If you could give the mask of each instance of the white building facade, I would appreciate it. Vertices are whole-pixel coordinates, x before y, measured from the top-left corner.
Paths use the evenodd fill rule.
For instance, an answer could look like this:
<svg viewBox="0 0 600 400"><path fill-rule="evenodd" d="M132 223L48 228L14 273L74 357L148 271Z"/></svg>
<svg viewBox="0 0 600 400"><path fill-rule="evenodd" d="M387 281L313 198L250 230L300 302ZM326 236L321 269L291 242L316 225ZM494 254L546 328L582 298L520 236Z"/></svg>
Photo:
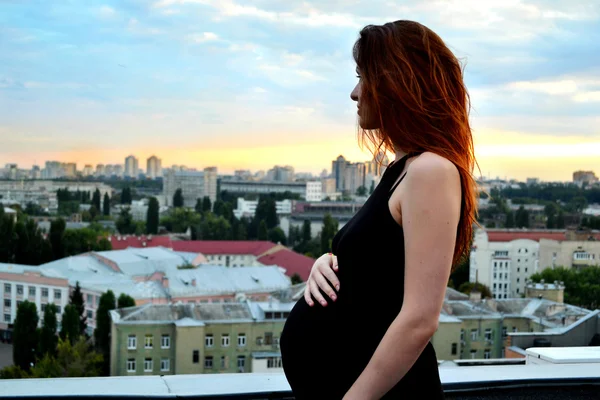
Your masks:
<svg viewBox="0 0 600 400"><path fill-rule="evenodd" d="M246 200L243 198L237 198L237 208L233 212L238 219L244 216L248 217L255 216L256 210L258 204L258 200ZM288 199L284 200L275 202L277 215L290 215L292 211L292 201Z"/></svg>
<svg viewBox="0 0 600 400"><path fill-rule="evenodd" d="M323 183L320 181L310 181L306 183L306 192L305 197L306 201L313 202L319 202L323 200Z"/></svg>

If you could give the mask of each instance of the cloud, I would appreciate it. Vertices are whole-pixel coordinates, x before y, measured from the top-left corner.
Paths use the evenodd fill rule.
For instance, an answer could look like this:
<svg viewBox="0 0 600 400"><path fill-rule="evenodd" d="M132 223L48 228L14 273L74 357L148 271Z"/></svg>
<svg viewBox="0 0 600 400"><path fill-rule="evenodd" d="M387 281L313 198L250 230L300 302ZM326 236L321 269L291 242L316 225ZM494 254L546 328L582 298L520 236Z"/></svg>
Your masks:
<svg viewBox="0 0 600 400"><path fill-rule="evenodd" d="M135 18L130 18L127 25L128 29L132 33L142 35L158 35L164 33L161 29L150 27L145 26L139 22L139 20Z"/></svg>
<svg viewBox="0 0 600 400"><path fill-rule="evenodd" d="M216 34L212 32L203 32L201 33L197 33L188 35L187 37L188 41L199 44L202 43L215 41L219 40L219 36Z"/></svg>
<svg viewBox="0 0 600 400"><path fill-rule="evenodd" d="M105 5L98 7L97 12L98 16L102 18L111 18L115 16L117 11L113 8L109 6Z"/></svg>

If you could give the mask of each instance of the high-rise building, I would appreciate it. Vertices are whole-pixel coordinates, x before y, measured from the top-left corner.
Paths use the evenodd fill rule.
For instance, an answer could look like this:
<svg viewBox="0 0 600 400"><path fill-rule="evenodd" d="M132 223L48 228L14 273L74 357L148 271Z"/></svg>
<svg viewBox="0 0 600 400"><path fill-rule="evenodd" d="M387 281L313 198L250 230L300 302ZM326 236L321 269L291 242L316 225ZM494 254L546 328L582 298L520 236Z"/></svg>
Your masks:
<svg viewBox="0 0 600 400"><path fill-rule="evenodd" d="M294 181L294 168L291 166L276 166L269 170L267 174L267 180L275 181L280 182L290 182Z"/></svg>
<svg viewBox="0 0 600 400"><path fill-rule="evenodd" d="M579 170L581 171L575 171L573 174L573 182L578 185L583 186L585 184L589 185L598 182L598 178L593 171L583 171Z"/></svg>
<svg viewBox="0 0 600 400"><path fill-rule="evenodd" d="M161 159L160 159L154 155L147 159L147 161L146 176L151 179L155 179L159 177L162 177L162 163Z"/></svg>
<svg viewBox="0 0 600 400"><path fill-rule="evenodd" d="M115 174L114 171L114 166L111 164L107 165L106 164L104 171L104 175L107 177L111 177Z"/></svg>
<svg viewBox="0 0 600 400"><path fill-rule="evenodd" d="M86 164L83 169L82 171L82 175L85 176L89 176L93 175L94 171L93 166L90 164Z"/></svg>
<svg viewBox="0 0 600 400"><path fill-rule="evenodd" d="M42 175L42 172L39 166L35 165L32 167L31 174L31 179L37 180L41 179Z"/></svg>
<svg viewBox="0 0 600 400"><path fill-rule="evenodd" d="M46 161L45 165L45 169L42 172L42 178L47 179L53 179L58 178L62 176L62 170L61 163L57 161Z"/></svg>
<svg viewBox="0 0 600 400"><path fill-rule="evenodd" d="M61 166L63 171L63 175L62 176L66 177L71 178L75 177L77 172L76 163L62 163Z"/></svg>
<svg viewBox="0 0 600 400"><path fill-rule="evenodd" d="M332 171L331 176L335 179L336 185L336 191L343 191L344 185L345 168L348 163L344 157L341 154L336 160L332 161Z"/></svg>
<svg viewBox="0 0 600 400"><path fill-rule="evenodd" d="M360 162L356 163L348 163L344 171L344 181L343 190L351 194L355 194L357 192L358 188L365 185L365 164Z"/></svg>
<svg viewBox="0 0 600 400"><path fill-rule="evenodd" d="M125 159L125 176L127 177L136 178L138 173L139 167L139 162L138 160L135 156L131 155Z"/></svg>
<svg viewBox="0 0 600 400"><path fill-rule="evenodd" d="M124 172L124 168L123 165L119 164L117 164L113 166L113 175L117 177L123 177Z"/></svg>
<svg viewBox="0 0 600 400"><path fill-rule="evenodd" d="M173 196L178 189L181 189L183 194L185 207L194 207L196 203L197 199L208 196L213 204L216 200L217 196L217 167L209 167L201 171L184 171L171 169L167 170L164 180L163 191L166 201L166 205L173 206Z"/></svg>
<svg viewBox="0 0 600 400"><path fill-rule="evenodd" d="M105 168L104 164L97 164L95 174L97 177L104 176L105 174Z"/></svg>

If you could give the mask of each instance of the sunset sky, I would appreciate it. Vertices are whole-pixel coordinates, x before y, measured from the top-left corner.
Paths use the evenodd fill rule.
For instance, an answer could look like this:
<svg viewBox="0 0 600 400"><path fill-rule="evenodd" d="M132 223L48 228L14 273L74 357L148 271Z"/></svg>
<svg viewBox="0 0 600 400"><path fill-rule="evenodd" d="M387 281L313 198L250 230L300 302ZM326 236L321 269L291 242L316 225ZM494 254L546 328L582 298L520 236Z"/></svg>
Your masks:
<svg viewBox="0 0 600 400"><path fill-rule="evenodd" d="M289 1L196 0L52 1L0 0L0 166L13 161L23 168L49 160L77 162L80 169L87 163L121 163L128 154L136 154L144 167L146 157L156 153L166 166L181 164L199 168L216 165L223 174L238 169L267 169L276 164L294 166L297 171L321 172L340 154L353 161L366 161L370 154L358 148L356 137L356 107L348 96L356 82L351 50L361 26L399 19L414 19L437 31L459 58L466 60L466 80L473 102L472 118L477 155L483 175L513 178L539 177L544 180L569 180L574 169L590 169L600 173L600 0L433 0L389 1L329 0Z"/></svg>

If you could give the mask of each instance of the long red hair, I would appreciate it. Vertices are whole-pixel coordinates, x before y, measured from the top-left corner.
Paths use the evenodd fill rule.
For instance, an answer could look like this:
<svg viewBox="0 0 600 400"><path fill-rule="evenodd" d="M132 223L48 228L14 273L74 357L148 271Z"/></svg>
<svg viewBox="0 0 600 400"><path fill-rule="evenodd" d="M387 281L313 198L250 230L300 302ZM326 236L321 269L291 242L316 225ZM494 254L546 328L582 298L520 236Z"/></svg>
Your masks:
<svg viewBox="0 0 600 400"><path fill-rule="evenodd" d="M462 207L452 265L457 265L470 248L477 211L477 192L473 172L476 163L471 129L469 121L470 101L463 79L463 70L459 61L436 33L419 23L405 20L401 20L378 26L370 25L363 28L353 50L353 55L362 79L361 101L368 103L368 108L379 120L379 130L360 130L362 144L368 141L374 146L373 151L381 150L392 151L400 149L407 153L428 151L439 155L454 163L460 173L462 193Z"/></svg>

